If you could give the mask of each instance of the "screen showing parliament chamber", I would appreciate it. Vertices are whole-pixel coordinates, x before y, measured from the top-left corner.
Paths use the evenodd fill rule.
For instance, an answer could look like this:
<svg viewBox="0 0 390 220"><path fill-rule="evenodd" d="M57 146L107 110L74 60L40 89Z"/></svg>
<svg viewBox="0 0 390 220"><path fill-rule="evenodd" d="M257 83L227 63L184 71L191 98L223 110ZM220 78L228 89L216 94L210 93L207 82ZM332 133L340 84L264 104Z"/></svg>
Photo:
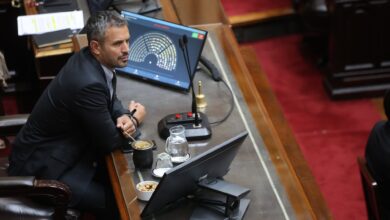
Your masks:
<svg viewBox="0 0 390 220"><path fill-rule="evenodd" d="M125 11L122 11L122 15L127 20L130 33L130 39L128 65L122 68L118 68L117 71L137 78L180 90L188 91L191 84L189 73L193 75L195 73L198 61L202 51L208 33L205 31L156 19ZM189 63L188 70L186 64L187 60ZM183 49L183 37L185 45ZM186 54L185 48L188 51ZM186 55L189 58L186 60Z"/></svg>

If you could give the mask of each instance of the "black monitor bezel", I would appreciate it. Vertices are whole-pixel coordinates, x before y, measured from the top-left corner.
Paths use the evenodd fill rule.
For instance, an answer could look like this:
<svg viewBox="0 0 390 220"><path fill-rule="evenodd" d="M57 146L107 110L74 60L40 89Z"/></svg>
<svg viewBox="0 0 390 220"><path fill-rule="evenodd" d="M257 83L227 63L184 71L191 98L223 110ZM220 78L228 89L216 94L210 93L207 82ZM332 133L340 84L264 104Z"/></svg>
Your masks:
<svg viewBox="0 0 390 220"><path fill-rule="evenodd" d="M151 198L144 208L140 217L147 218L163 210L163 208L177 200L195 192L197 188L197 182L206 178L222 178L229 170L230 166L243 142L249 134L245 131L236 136L192 158L188 161L179 165L168 171L164 174ZM211 165L207 166L208 170L202 170L202 174L195 177L193 177L195 171L191 172L184 172L192 168L200 166L204 163L216 158L223 159L223 167L219 167L218 173L206 177L203 173L207 172L207 174L211 173L213 168ZM164 204L157 208L154 207L150 208L150 207L159 195L162 199L166 199L167 194L171 197L169 201L165 201ZM180 181L181 186L187 187L178 192L179 187L171 185L173 179L183 173L185 174ZM230 158L223 153L229 151L228 154ZM212 160L210 164L214 164L216 160ZM176 193L176 195L172 197L171 192ZM191 182L191 185L188 185L184 182ZM161 190L167 191L168 186L168 193ZM229 150L234 150L231 153Z"/></svg>
<svg viewBox="0 0 390 220"><path fill-rule="evenodd" d="M196 71L198 63L202 53L208 34L208 32L204 30L197 28L182 25L171 22L156 18L146 16L123 10L120 14L125 17L124 13L128 15L133 17L142 19L145 21L156 22L159 24L167 25L167 26L184 30L192 30L196 32L204 34L204 38L200 47L199 53L197 57L193 57L193 60L196 61L195 64L191 64L192 67L191 72L191 77L193 77ZM192 83L187 71L184 73L188 79L188 81L185 81L189 84L186 87L178 86L174 84L160 81L152 79L153 78L146 77L125 71L120 68L115 69L118 73L122 73L126 75L135 79L147 82L152 84L161 86L178 91L189 92ZM130 34L131 32L130 26L129 28ZM182 52L178 50L180 53Z"/></svg>

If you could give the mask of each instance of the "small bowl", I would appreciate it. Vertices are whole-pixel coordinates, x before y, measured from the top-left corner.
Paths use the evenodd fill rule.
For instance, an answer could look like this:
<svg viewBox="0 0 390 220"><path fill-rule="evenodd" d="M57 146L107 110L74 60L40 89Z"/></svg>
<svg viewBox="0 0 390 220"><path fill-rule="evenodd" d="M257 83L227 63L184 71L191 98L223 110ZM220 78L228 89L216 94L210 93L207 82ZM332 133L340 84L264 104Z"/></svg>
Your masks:
<svg viewBox="0 0 390 220"><path fill-rule="evenodd" d="M133 142L132 141L131 145L133 149L138 150L146 150L151 148L153 149L155 145L153 141L149 140L137 140Z"/></svg>
<svg viewBox="0 0 390 220"><path fill-rule="evenodd" d="M136 186L136 194L138 199L144 201L149 201L150 198L154 192L158 184L159 183L155 181L141 181L143 182L139 182Z"/></svg>

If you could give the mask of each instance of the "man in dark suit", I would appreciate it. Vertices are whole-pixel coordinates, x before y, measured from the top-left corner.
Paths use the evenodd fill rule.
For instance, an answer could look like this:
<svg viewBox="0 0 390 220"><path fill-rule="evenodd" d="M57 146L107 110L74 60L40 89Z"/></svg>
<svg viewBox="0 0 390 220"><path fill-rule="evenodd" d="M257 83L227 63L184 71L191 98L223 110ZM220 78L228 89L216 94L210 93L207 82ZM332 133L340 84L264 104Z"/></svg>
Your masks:
<svg viewBox="0 0 390 220"><path fill-rule="evenodd" d="M368 167L374 178L377 181L381 191L380 200L381 202L380 207L382 208L381 213L385 219L390 219L390 124L389 120L384 120L376 123L373 128L370 134L367 142L365 155ZM384 105L385 113L388 119L390 118L390 91L387 91L384 97Z"/></svg>
<svg viewBox="0 0 390 220"><path fill-rule="evenodd" d="M128 61L129 40L130 36L126 21L115 12L105 11L97 13L90 17L85 27L88 40L88 47L73 55L46 89L36 104L26 124L16 137L10 157L9 175L32 175L39 178L60 180L68 185L72 192L71 207L96 213L100 219L113 219L119 216L116 208L115 202L104 163L104 156L114 150L122 147L126 141L125 137L134 133L138 124L142 122L146 113L143 105L133 101L129 103L128 109L123 108L115 93L116 78L114 68L126 66ZM135 110L134 114L128 113Z"/></svg>

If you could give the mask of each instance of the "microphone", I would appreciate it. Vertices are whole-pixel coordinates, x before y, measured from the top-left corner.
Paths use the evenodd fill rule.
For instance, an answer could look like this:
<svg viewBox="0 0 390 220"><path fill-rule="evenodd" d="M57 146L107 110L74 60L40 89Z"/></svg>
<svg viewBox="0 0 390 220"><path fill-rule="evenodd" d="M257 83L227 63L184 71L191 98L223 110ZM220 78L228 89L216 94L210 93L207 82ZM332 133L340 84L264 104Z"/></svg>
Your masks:
<svg viewBox="0 0 390 220"><path fill-rule="evenodd" d="M196 97L193 84L193 75L191 74L190 63L188 52L188 48L187 46L188 40L185 34L183 37L179 39L179 44L181 49L182 49L184 60L185 58L185 62L190 82L190 86L192 91L192 111L195 115L194 122L195 126L199 126L199 117L197 109Z"/></svg>
<svg viewBox="0 0 390 220"><path fill-rule="evenodd" d="M169 130L172 127L178 125L183 125L185 128L185 135L188 140L199 140L206 139L211 137L211 130L209 122L207 117L204 113L198 112L197 108L196 97L193 84L193 79L195 74L191 74L191 66L188 53L188 46L187 48L188 41L187 36L183 35L179 40L179 45L183 54L184 59L187 72L190 82L190 88L192 91L192 112L180 113L171 114L166 116L158 122L158 131L161 138L166 139L170 135Z"/></svg>

